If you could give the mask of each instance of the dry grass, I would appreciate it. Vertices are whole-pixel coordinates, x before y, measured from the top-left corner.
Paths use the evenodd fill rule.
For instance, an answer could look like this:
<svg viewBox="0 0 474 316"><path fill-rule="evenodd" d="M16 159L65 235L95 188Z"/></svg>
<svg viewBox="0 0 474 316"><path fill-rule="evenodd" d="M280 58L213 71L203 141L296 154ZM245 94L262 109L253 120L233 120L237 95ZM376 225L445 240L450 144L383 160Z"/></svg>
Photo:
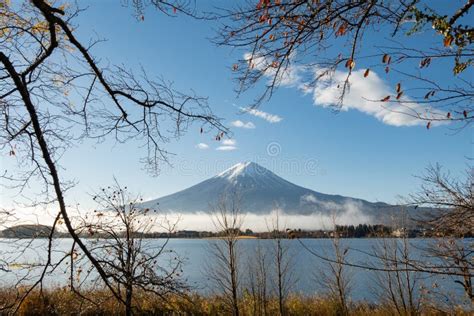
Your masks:
<svg viewBox="0 0 474 316"><path fill-rule="evenodd" d="M82 297L67 289L55 289L57 290L40 292L36 291L30 294L22 303L17 312L18 315L124 315L124 308L114 300L106 290L99 290L81 293ZM192 294L185 297L179 296L171 296L164 299L154 295L142 293L138 293L135 297L135 315L229 315L227 307L222 298L218 296L206 297ZM333 303L330 299L319 297L306 297L298 295L293 295L288 300L286 305L288 315L339 315L337 304ZM375 316L396 315L395 311L385 306L377 305L370 305L366 303L358 303L350 305L350 315L360 316L365 315ZM254 315L254 303L251 296L244 296L240 303L241 315ZM14 302L16 298L15 291L5 289L0 292L0 306ZM460 311L454 311L447 313L437 311L433 308L427 308L423 311L423 315L469 315L469 313ZM278 315L278 303L276 299L271 299L268 303L267 315ZM15 309L4 310L2 314L11 312Z"/></svg>

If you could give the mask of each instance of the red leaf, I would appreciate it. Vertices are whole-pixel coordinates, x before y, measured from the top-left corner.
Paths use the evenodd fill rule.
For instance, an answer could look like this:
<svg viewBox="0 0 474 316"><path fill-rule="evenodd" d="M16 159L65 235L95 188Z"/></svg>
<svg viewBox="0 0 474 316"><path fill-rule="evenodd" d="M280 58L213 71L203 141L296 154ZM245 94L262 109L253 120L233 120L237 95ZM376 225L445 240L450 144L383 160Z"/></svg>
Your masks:
<svg viewBox="0 0 474 316"><path fill-rule="evenodd" d="M364 77L367 77L369 74L370 73L370 69L367 69L364 73Z"/></svg>
<svg viewBox="0 0 474 316"><path fill-rule="evenodd" d="M387 96L382 99L381 100L382 102L386 102L389 101L390 97L391 96Z"/></svg>

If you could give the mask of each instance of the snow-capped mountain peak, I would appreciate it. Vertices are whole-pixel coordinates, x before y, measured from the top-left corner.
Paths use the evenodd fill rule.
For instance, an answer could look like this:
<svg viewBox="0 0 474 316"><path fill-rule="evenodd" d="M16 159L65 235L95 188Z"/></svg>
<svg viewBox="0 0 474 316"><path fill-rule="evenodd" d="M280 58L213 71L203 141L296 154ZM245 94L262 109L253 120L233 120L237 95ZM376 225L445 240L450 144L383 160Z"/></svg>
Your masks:
<svg viewBox="0 0 474 316"><path fill-rule="evenodd" d="M224 178L230 181L235 180L239 177L246 176L256 176L261 175L267 172L268 170L253 162L248 161L246 162L240 162L226 170L217 175L216 178Z"/></svg>

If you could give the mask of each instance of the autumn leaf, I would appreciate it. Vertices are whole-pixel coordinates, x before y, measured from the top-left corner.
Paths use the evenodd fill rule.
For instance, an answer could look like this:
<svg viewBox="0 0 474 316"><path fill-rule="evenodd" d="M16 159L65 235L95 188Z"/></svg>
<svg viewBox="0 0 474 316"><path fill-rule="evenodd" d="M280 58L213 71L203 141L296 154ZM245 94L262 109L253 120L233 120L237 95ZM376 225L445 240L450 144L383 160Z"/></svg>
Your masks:
<svg viewBox="0 0 474 316"><path fill-rule="evenodd" d="M429 57L422 59L420 63L420 68L428 67L430 65L431 59L432 58Z"/></svg>
<svg viewBox="0 0 474 316"><path fill-rule="evenodd" d="M448 120L449 119L451 118L451 114L449 111L446 116Z"/></svg>
<svg viewBox="0 0 474 316"><path fill-rule="evenodd" d="M428 122L426 126L427 129L430 129L431 125L431 122Z"/></svg>
<svg viewBox="0 0 474 316"><path fill-rule="evenodd" d="M399 83L397 83L396 87L396 91L398 94L401 90L401 84Z"/></svg>
<svg viewBox="0 0 474 316"><path fill-rule="evenodd" d="M335 34L337 36L343 36L346 32L346 25L344 24L340 26Z"/></svg>
<svg viewBox="0 0 474 316"><path fill-rule="evenodd" d="M381 100L382 102L386 102L389 101L390 97L391 96L387 96L382 99Z"/></svg>
<svg viewBox="0 0 474 316"><path fill-rule="evenodd" d="M403 91L401 91L397 94L396 99L399 100L403 94Z"/></svg>
<svg viewBox="0 0 474 316"><path fill-rule="evenodd" d="M463 112L464 119L465 118L469 117L468 116L468 113L465 109Z"/></svg>
<svg viewBox="0 0 474 316"><path fill-rule="evenodd" d="M366 69L366 71L364 73L364 78L368 77L369 73L370 73L370 69Z"/></svg>
<svg viewBox="0 0 474 316"><path fill-rule="evenodd" d="M453 37L451 35L447 35L444 39L443 43L445 47L447 47L451 46L452 40L453 42Z"/></svg>
<svg viewBox="0 0 474 316"><path fill-rule="evenodd" d="M350 58L346 61L345 66L347 68L353 69L355 66L355 61L351 58Z"/></svg>
<svg viewBox="0 0 474 316"><path fill-rule="evenodd" d="M390 59L390 56L388 54L384 54L382 60L383 63L388 63Z"/></svg>

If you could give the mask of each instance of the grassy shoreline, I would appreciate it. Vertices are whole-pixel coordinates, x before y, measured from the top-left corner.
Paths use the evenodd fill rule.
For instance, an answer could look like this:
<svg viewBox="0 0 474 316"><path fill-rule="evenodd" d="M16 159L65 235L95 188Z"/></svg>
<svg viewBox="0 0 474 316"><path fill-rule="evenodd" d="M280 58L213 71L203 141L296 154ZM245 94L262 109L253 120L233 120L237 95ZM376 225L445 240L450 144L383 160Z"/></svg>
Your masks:
<svg viewBox="0 0 474 316"><path fill-rule="evenodd" d="M16 311L18 315L124 315L124 308L105 290L82 291L77 294L67 288L56 288L58 289L40 291L35 289L24 299L20 307L15 305L0 312L1 315ZM134 315L231 315L224 298L220 296L204 296L193 293L186 295L169 295L162 297L148 293L137 292L134 301ZM337 302L328 297L320 296L305 296L297 294L291 294L286 301L286 314L291 315L341 315ZM241 315L278 315L278 302L276 298L270 297L265 305L266 310L265 314L260 306L249 293L243 293L239 305ZM397 311L391 306L387 304L373 304L365 302L350 302L349 307L349 315L369 315L373 316L396 315ZM439 306L426 304L420 311L419 315L473 315L455 306L450 310L441 310ZM25 293L26 289L5 289L0 289L0 304L2 308L18 300L17 294Z"/></svg>

